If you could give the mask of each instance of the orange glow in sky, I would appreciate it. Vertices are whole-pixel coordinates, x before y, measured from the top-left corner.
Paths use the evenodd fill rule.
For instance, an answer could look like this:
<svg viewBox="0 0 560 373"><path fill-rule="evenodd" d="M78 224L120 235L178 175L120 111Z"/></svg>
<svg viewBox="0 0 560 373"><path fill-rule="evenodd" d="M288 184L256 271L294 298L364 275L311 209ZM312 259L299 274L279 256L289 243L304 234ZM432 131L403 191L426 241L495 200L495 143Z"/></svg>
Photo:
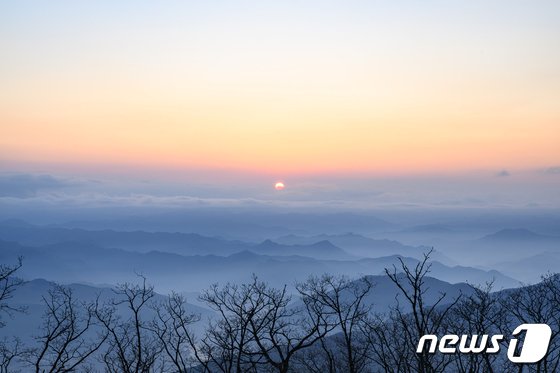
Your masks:
<svg viewBox="0 0 560 373"><path fill-rule="evenodd" d="M425 2L422 8L405 11L396 6L353 2L347 5L320 2L306 5L288 1L245 8L231 5L210 5L145 3L130 13L109 3L99 9L87 9L92 5L70 2L63 6L38 2L34 8L9 1L0 5L0 38L3 54L0 64L0 162L124 164L192 168L227 168L273 173L367 172L394 173L488 169L550 167L560 162L560 25L550 14L557 14L559 4L551 1L538 7L525 2L469 2L463 6Z"/></svg>

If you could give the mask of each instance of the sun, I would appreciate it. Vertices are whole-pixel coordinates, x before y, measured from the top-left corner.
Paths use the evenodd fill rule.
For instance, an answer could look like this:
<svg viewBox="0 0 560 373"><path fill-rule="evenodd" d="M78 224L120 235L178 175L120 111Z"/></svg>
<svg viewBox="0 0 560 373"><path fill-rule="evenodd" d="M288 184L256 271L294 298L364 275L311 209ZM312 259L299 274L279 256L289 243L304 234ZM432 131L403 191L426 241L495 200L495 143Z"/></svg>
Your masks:
<svg viewBox="0 0 560 373"><path fill-rule="evenodd" d="M285 184L282 182L276 182L274 186L275 189L279 191L283 190L285 188Z"/></svg>

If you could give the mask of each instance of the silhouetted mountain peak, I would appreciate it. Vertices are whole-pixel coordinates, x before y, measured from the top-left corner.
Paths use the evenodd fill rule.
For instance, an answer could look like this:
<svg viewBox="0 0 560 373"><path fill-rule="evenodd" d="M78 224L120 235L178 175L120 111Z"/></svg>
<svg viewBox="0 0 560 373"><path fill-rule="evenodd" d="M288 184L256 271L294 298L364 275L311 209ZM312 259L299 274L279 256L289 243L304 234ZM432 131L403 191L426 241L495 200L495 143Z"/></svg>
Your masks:
<svg viewBox="0 0 560 373"><path fill-rule="evenodd" d="M328 240L321 240L308 244L302 244L288 245L275 242L269 239L267 239L250 250L262 255L282 256L291 255L302 256L326 259L341 259L350 258L350 255L342 249Z"/></svg>
<svg viewBox="0 0 560 373"><path fill-rule="evenodd" d="M313 247L319 247L325 249L329 249L340 250L340 248L336 246L328 240L322 240L310 245Z"/></svg>
<svg viewBox="0 0 560 373"><path fill-rule="evenodd" d="M480 240L489 241L530 241L551 240L555 238L539 234L527 229L521 228L514 229L504 229L489 235L485 236Z"/></svg>
<svg viewBox="0 0 560 373"><path fill-rule="evenodd" d="M274 249L284 246L280 244L273 241L269 239L267 239L258 245L261 248L266 248L264 249L270 248L274 248Z"/></svg>

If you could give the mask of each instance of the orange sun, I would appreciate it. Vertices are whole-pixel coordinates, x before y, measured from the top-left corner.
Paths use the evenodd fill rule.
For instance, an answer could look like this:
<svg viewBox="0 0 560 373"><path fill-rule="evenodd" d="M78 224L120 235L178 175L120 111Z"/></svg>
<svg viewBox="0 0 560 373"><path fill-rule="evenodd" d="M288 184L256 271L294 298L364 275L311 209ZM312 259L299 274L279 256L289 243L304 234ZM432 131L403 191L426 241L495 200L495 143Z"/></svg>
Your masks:
<svg viewBox="0 0 560 373"><path fill-rule="evenodd" d="M279 191L283 190L285 187L284 183L282 182L277 182L276 184L275 182L274 188Z"/></svg>

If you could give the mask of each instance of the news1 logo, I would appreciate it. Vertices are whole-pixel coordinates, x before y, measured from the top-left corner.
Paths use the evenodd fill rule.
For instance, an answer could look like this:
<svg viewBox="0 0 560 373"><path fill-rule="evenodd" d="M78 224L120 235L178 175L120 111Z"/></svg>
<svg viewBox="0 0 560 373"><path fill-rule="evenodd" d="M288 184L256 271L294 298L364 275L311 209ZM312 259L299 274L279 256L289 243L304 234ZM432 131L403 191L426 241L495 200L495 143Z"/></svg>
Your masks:
<svg viewBox="0 0 560 373"><path fill-rule="evenodd" d="M435 335L424 335L419 340L416 353L421 353L425 350L426 342L429 342L428 353L435 353L437 348L440 352L445 354L458 353L472 354L485 353L498 353L500 349L500 342L504 339L504 335L464 335L460 336L456 335L444 335L440 339ZM521 324L513 331L512 336L517 337L525 332L524 338L512 338L509 343L508 347L507 356L509 360L515 363L536 363L543 359L547 353L552 333L551 328L546 324Z"/></svg>
<svg viewBox="0 0 560 373"><path fill-rule="evenodd" d="M508 356L509 360L515 363L535 363L544 358L548 350L552 332L550 327L546 324L522 324L516 328L512 334L516 336L524 331L526 332L522 348L519 354L516 354L518 339L515 338L510 341L508 348Z"/></svg>

